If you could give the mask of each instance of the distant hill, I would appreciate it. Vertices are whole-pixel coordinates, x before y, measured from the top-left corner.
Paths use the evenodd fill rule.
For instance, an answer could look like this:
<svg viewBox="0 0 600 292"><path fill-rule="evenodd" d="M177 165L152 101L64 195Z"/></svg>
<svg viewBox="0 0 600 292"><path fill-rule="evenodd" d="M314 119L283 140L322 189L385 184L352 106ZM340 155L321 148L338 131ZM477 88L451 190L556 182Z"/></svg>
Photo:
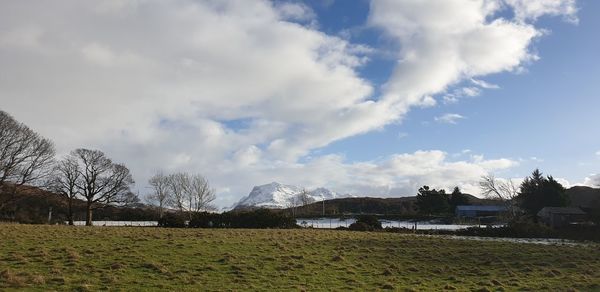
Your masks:
<svg viewBox="0 0 600 292"><path fill-rule="evenodd" d="M48 217L50 209L52 209L52 218L51 223L65 222L67 215L67 200L59 195L35 187L27 186L21 186L14 197L12 197L9 204L0 209L0 221L14 221L22 223L26 223L41 224L48 223ZM139 205L135 207L123 207L107 206L94 210L94 220L144 221L158 220L157 212L150 206ZM85 201L77 199L73 201L74 221L81 221L85 220ZM8 196L8 194L0 192L0 200Z"/></svg>
<svg viewBox="0 0 600 292"><path fill-rule="evenodd" d="M321 216L323 213L323 205L325 208L325 214L328 216L332 215L355 214L371 214L392 215L409 216L417 214L416 200L416 196L410 196L408 197L385 198L363 197L341 198L337 199L325 200L324 204L320 201L296 208L295 212L297 216ZM467 193L467 195L471 204L476 205L494 205L501 204L497 200L481 199ZM292 212L291 207L285 210Z"/></svg>
<svg viewBox="0 0 600 292"><path fill-rule="evenodd" d="M291 185L287 185L276 182L271 182L273 183L253 187L250 193L233 206L233 209L253 209L257 208L280 209L284 209L290 206L294 200L297 204L302 201L301 196L303 189L300 187ZM342 195L324 188L319 188L312 190L307 190L306 199L310 202L322 201L323 199L327 200L344 197L348 197L351 195Z"/></svg>
<svg viewBox="0 0 600 292"><path fill-rule="evenodd" d="M596 208L594 209L600 208L600 189L583 186L576 186L567 190L566 192L570 199L570 205L576 207L581 207L586 209L589 208Z"/></svg>

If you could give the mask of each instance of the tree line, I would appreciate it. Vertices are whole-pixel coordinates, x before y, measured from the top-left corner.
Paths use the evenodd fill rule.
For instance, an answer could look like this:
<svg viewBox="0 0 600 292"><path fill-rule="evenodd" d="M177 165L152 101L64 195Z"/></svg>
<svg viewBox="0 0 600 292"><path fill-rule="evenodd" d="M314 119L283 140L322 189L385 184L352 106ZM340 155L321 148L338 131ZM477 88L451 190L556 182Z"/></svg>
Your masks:
<svg viewBox="0 0 600 292"><path fill-rule="evenodd" d="M453 213L457 205L466 205L470 204L469 197L465 194L463 194L459 187L455 187L450 195L443 189L437 190L426 185L419 189L416 197L419 213L426 215L442 214Z"/></svg>
<svg viewBox="0 0 600 292"><path fill-rule="evenodd" d="M73 205L76 200L85 201L86 217L86 225L93 225L93 211L108 206L126 206L141 201L131 190L134 182L131 172L124 164L112 161L103 151L83 148L76 149L60 159L56 159L56 150L52 141L43 137L4 111L0 110L0 211L13 204L20 198L19 194L32 187L49 191L65 199L67 203L67 219L69 224L73 225ZM173 207L182 212L190 213L211 210L211 202L215 200L215 193L204 177L198 174L179 173L164 175L160 171L149 182L155 191L151 197L157 201L161 217L165 207Z"/></svg>
<svg viewBox="0 0 600 292"><path fill-rule="evenodd" d="M552 176L544 176L540 170L536 169L519 184L517 184L511 179L499 179L490 174L482 177L479 183L482 194L488 198L493 199L506 206L510 218L515 218L521 215L534 216L544 207L562 207L570 205L569 198L564 187ZM420 213L429 215L436 214L453 213L457 205L468 205L469 201L468 196L462 193L456 186L451 194L447 194L444 189L437 190L428 186L423 186L418 190L417 199L417 205Z"/></svg>
<svg viewBox="0 0 600 292"><path fill-rule="evenodd" d="M149 185L152 187L153 191L149 198L158 208L159 212L159 218L163 218L165 212L169 207L175 209L181 214L186 214L191 221L193 216L201 212L212 211L216 209L211 203L216 199L215 190L210 187L208 181L201 175L182 172L171 174L165 174L161 171L159 171L149 179Z"/></svg>

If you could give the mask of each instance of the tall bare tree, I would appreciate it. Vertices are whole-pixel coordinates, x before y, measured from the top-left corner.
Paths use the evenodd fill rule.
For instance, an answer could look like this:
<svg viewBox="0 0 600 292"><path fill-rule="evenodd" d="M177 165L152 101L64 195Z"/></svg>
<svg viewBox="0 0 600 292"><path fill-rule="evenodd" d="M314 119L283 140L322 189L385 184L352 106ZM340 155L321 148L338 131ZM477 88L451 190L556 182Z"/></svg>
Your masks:
<svg viewBox="0 0 600 292"><path fill-rule="evenodd" d="M302 205L303 206L307 205L311 203L312 203L312 199L310 196L308 191L307 191L304 187L298 195L300 201Z"/></svg>
<svg viewBox="0 0 600 292"><path fill-rule="evenodd" d="M300 203L300 199L298 195L294 194L287 198L287 199L285 202L286 207L291 210L292 214L292 218L296 216L296 209L299 205Z"/></svg>
<svg viewBox="0 0 600 292"><path fill-rule="evenodd" d="M53 143L49 140L41 136L22 123L18 122L10 115L0 109L0 194L0 210L7 205L16 199L16 192L19 187L25 185L35 185L41 182L44 182L51 172L55 151Z"/></svg>
<svg viewBox="0 0 600 292"><path fill-rule="evenodd" d="M496 199L502 201L506 204L509 209L511 216L516 216L517 208L517 201L516 199L519 193L519 189L512 179L503 180L497 179L493 174L489 174L482 177L480 181L480 188L482 192L486 197Z"/></svg>
<svg viewBox="0 0 600 292"><path fill-rule="evenodd" d="M162 218L164 213L164 209L170 204L171 196L169 185L169 176L165 175L162 171L157 171L149 180L149 185L153 188L153 193L149 197L150 200L158 206L159 214L159 218Z"/></svg>
<svg viewBox="0 0 600 292"><path fill-rule="evenodd" d="M188 181L189 179L186 173L176 173L168 176L168 187L170 191L172 198L171 202L171 206L179 210L180 214L181 213L185 212L186 208L186 198L187 188L189 184Z"/></svg>
<svg viewBox="0 0 600 292"><path fill-rule="evenodd" d="M68 207L67 219L69 225L73 225L73 202L79 193L79 189L77 185L81 177L77 161L74 157L69 156L56 163L53 174L50 180L49 187L52 191L67 199Z"/></svg>
<svg viewBox="0 0 600 292"><path fill-rule="evenodd" d="M168 180L169 189L172 196L171 204L182 213L187 212L191 221L193 213L204 211L213 209L211 204L216 198L214 190L209 185L208 181L202 176L198 174L193 175L182 172L169 175Z"/></svg>
<svg viewBox="0 0 600 292"><path fill-rule="evenodd" d="M189 179L190 185L188 189L189 193L188 195L192 198L190 206L190 210L193 212L209 211L215 208L211 204L216 198L215 191L210 186L207 179L201 175L197 174L191 176L190 181Z"/></svg>
<svg viewBox="0 0 600 292"><path fill-rule="evenodd" d="M81 149L76 149L70 155L71 159L77 161L80 177L77 184L78 191L86 201L86 226L92 226L93 210L100 207L110 204L121 204L125 203L132 198L131 194L130 187L134 182L129 170L125 165L113 163L103 152L97 150Z"/></svg>

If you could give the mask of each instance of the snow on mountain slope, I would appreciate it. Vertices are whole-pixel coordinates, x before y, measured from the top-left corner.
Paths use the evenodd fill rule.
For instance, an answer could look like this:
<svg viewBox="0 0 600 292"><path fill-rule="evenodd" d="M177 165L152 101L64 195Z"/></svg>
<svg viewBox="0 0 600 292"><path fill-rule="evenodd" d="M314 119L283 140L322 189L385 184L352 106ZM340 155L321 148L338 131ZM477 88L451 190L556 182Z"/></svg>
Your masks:
<svg viewBox="0 0 600 292"><path fill-rule="evenodd" d="M234 208L250 207L269 208L278 208L280 209L290 207L291 202L295 200L297 205L301 205L301 198L302 188L290 185L286 185L275 182L272 183L254 187L248 196L244 197L236 204ZM324 199L326 200L343 197L347 197L349 195L341 196L336 193L325 188L319 188L307 192L307 197L309 202L319 201Z"/></svg>

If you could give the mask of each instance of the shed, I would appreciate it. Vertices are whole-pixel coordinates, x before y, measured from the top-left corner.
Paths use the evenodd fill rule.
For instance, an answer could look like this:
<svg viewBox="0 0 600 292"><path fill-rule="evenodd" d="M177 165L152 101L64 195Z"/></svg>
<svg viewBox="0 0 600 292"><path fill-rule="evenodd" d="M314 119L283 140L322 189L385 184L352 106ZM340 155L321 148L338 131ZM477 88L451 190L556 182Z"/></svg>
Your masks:
<svg viewBox="0 0 600 292"><path fill-rule="evenodd" d="M538 218L544 223L552 227L560 227L575 223L580 223L585 221L586 217L586 213L578 207L543 207L537 214Z"/></svg>

